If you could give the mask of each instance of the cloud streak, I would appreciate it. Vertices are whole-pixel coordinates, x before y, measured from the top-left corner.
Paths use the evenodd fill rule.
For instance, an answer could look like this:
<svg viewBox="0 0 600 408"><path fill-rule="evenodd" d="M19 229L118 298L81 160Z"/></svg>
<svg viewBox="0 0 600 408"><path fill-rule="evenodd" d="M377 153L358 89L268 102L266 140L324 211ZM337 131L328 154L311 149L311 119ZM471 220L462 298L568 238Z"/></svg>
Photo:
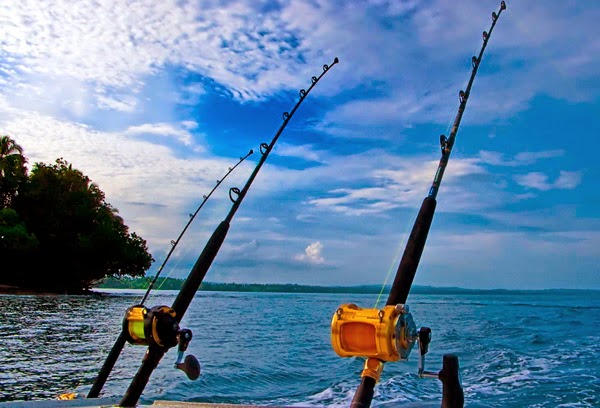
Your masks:
<svg viewBox="0 0 600 408"><path fill-rule="evenodd" d="M533 172L523 175L515 176L515 180L518 184L527 188L543 191L547 191L553 189L574 189L581 183L582 177L582 173L578 172L560 171L559 175L554 182L549 182L549 175L539 172Z"/></svg>
<svg viewBox="0 0 600 408"><path fill-rule="evenodd" d="M500 166L515 167L533 164L540 160L561 157L565 155L565 151L561 150L547 150L549 151L527 152L521 152L515 155L513 159L504 159L504 153L488 151L480 151L479 155L483 163L495 166Z"/></svg>
<svg viewBox="0 0 600 408"><path fill-rule="evenodd" d="M144 124L136 126L132 126L125 130L125 135L155 135L165 137L172 137L181 143L187 146L192 146L194 138L188 130L196 128L197 124L193 122L186 122L177 127L167 123Z"/></svg>

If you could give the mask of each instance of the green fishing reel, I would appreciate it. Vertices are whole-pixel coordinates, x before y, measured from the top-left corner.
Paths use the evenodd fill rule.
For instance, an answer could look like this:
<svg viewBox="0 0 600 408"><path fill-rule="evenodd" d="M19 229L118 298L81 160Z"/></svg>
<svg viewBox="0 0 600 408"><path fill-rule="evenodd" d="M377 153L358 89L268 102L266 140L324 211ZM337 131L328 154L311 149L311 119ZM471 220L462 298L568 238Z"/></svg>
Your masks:
<svg viewBox="0 0 600 408"><path fill-rule="evenodd" d="M123 323L123 331L128 342L133 345L152 346L161 348L166 350L178 344L178 356L174 367L185 372L189 379L196 380L200 375L200 365L197 359L192 355L187 355L184 360L184 354L192 338L192 332L188 329L181 329L177 320L175 310L167 306L156 306L149 309L142 305L134 305L127 309Z"/></svg>

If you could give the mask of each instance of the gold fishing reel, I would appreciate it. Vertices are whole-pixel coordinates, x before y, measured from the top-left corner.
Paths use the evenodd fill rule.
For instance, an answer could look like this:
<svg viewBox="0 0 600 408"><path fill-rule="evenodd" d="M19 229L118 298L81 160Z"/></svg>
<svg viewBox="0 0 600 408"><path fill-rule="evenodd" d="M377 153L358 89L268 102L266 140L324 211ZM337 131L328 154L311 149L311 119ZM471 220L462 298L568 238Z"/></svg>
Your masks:
<svg viewBox="0 0 600 408"><path fill-rule="evenodd" d="M153 344L163 348L169 348L178 344L179 324L175 318L176 314L174 310L167 306L156 306L149 309L142 305L136 305L128 308L123 321L123 327L128 343L135 345L143 345L148 346Z"/></svg>
<svg viewBox="0 0 600 408"><path fill-rule="evenodd" d="M425 371L425 359L431 339L431 328L425 327L417 328L407 305L386 306L381 309L363 309L354 304L344 304L336 310L331 323L331 340L334 351L341 357L360 357L367 358L361 375L373 378L377 383L383 370L384 363L407 359L417 341L419 345L418 375L422 378L441 378L442 372ZM445 369L452 377L457 371L458 364L456 356L452 356L448 359L456 359L456 370L452 367ZM446 355L443 363L446 365Z"/></svg>
<svg viewBox="0 0 600 408"><path fill-rule="evenodd" d="M200 375L201 368L197 359L192 355L187 355L184 360L184 354L192 338L192 332L188 329L180 329L179 323L176 319L176 313L173 308L166 306L156 306L149 309L142 305L136 305L128 308L123 321L123 331L128 342L134 345L157 346L161 348L168 349L178 344L178 353L175 368L182 370L192 380L196 380Z"/></svg>
<svg viewBox="0 0 600 408"><path fill-rule="evenodd" d="M341 357L365 357L387 362L406 360L411 351L418 336L416 327L407 305L386 306L381 309L363 309L354 304L344 304L337 309L333 317L331 325L331 340L334 351Z"/></svg>

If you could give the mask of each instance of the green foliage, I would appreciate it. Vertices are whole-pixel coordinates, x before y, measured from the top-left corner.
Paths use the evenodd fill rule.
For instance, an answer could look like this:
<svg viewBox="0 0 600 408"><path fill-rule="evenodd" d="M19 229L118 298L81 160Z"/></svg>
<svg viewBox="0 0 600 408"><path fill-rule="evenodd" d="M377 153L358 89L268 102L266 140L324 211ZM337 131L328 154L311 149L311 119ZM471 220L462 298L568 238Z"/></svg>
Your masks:
<svg viewBox="0 0 600 408"><path fill-rule="evenodd" d="M376 294L381 291L381 286L374 285L370 286L315 286L292 284L255 284L225 283L203 282L200 287L201 291L253 292L294 293L367 293ZM130 289L146 289L151 282L151 278L147 277L141 278L108 278L96 287L101 288ZM155 285L155 290L179 290L184 285L185 279L167 278L158 278L157 282Z"/></svg>
<svg viewBox="0 0 600 408"><path fill-rule="evenodd" d="M134 233L130 233L116 209L106 202L104 194L89 178L62 159L58 159L54 165L36 163L25 182L21 183L17 192L11 199L11 208L0 213L0 232L6 231L7 243L0 243L2 270L0 282L63 292L75 292L90 288L94 284L107 276L143 276L153 260L147 250L146 241Z"/></svg>
<svg viewBox="0 0 600 408"><path fill-rule="evenodd" d="M0 209L8 207L12 202L21 184L26 180L27 176L25 164L27 160L22 153L22 148L13 140L9 136L3 135L0 138Z"/></svg>
<svg viewBox="0 0 600 408"><path fill-rule="evenodd" d="M152 281L152 277L139 277L135 278L129 277L108 277L95 287L100 288L127 289L147 289ZM154 287L155 290L179 290L182 286L185 281L186 280L173 278L161 278L159 277Z"/></svg>
<svg viewBox="0 0 600 408"><path fill-rule="evenodd" d="M34 256L39 246L39 242L35 236L27 231L27 228L15 210L10 208L0 209L0 257L2 268L0 268L0 282L11 284L18 283L17 275L14 271L18 271L22 259L27 259Z"/></svg>

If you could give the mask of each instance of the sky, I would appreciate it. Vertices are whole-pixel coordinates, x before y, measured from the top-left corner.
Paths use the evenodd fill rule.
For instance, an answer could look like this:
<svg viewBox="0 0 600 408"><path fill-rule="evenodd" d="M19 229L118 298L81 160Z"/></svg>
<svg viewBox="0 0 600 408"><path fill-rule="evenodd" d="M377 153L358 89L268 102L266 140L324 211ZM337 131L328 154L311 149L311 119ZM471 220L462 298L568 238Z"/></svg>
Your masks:
<svg viewBox="0 0 600 408"><path fill-rule="evenodd" d="M156 261L148 273L153 274L203 197L243 155L271 139L282 123L282 114L297 103L299 89L309 87L311 79L336 57L340 60L315 87L289 123L237 212L226 240L205 280L215 282L333 285L390 284L422 199L427 195L440 157L439 136L448 133L458 107L458 91L467 87L472 57L480 52L483 30L489 30L492 11L499 10L499 0L399 0L395 1L271 0L111 0L89 1L3 0L0 4L0 133L9 135L23 148L30 165L62 157L97 183L131 229L143 237ZM598 140L600 133L600 43L597 28L600 3L593 1L508 1L484 55L439 194L437 210L414 284L418 285L521 289L572 288L600 289L600 236ZM162 274L185 278L210 235L231 207L227 189L243 186L260 157L256 152L232 173L204 206Z"/></svg>

